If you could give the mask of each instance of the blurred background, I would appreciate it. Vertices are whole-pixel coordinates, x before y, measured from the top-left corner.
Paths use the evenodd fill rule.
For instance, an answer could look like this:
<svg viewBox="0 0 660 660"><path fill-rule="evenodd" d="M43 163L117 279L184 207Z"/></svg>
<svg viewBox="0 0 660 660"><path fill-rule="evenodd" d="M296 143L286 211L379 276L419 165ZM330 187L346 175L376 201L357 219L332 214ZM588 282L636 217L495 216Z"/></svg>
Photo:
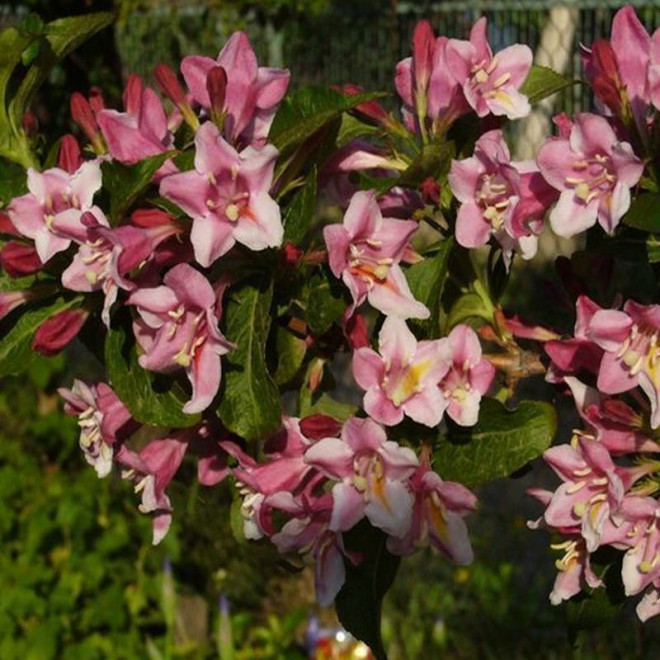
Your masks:
<svg viewBox="0 0 660 660"><path fill-rule="evenodd" d="M341 642L333 613L314 606L312 571L286 562L266 543L238 544L231 532L229 487L192 488L194 467L168 490L175 508L174 525L162 545L152 548L150 520L139 514L131 487L116 475L100 481L79 453L77 424L61 412L56 387L69 384L81 367L93 375L97 365L79 363L79 352L64 358L36 360L27 376L0 382L0 659L109 659L367 657L364 649ZM489 39L495 50L518 41L533 48L536 62L577 78L580 74L578 44L609 36L612 15L622 3L585 0L561 5L543 0L474 2L408 2L393 0L170 0L27 0L0 3L0 27L20 23L33 11L46 20L90 11L115 10L118 17L114 28L97 36L55 70L35 109L45 139L74 129L69 116L69 94L99 86L110 104L119 102L126 74L136 72L150 80L153 67L162 60L176 69L184 54L216 55L233 29L246 30L263 65L289 67L293 85L355 83L369 90L393 90L394 64L409 55L413 27L419 18L429 18L437 33L466 39L471 25L482 14L489 18ZM593 603L553 609L547 599L556 573L548 535L526 529L526 521L537 518L541 509L523 493L528 485L555 482L539 465L523 476L483 488L479 512L469 520L477 559L471 567L456 568L429 552L405 560L383 608L383 632L391 660L426 658L660 658L660 625L654 620L642 628L628 606L599 629ZM549 129L552 113L588 109L592 101L585 86L575 85L559 98L547 100L511 135L518 158L531 157ZM660 25L660 3L633 3L649 31ZM527 396L550 396L543 382L534 382ZM533 300L538 278L515 290ZM565 442L575 421L567 410L560 440ZM335 646L318 642L319 635L335 638ZM395 96L384 102L396 110Z"/></svg>

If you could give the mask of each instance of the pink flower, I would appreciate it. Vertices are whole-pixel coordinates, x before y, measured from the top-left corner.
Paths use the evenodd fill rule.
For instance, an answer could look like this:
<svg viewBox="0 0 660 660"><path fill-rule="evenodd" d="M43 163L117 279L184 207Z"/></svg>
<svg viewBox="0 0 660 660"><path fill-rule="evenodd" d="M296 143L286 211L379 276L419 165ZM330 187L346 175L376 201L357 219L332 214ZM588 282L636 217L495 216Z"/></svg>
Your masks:
<svg viewBox="0 0 660 660"><path fill-rule="evenodd" d="M403 113L406 124L410 130L419 130L424 136L428 130L437 135L443 133L460 116L470 110L462 89L464 81L456 80L447 62L447 47L450 40L443 36L436 38L428 21L421 21L416 25L413 40L413 56L399 62L396 67L395 83L397 91L404 103Z"/></svg>
<svg viewBox="0 0 660 660"><path fill-rule="evenodd" d="M402 319L390 316L385 319L379 337L380 355L370 348L361 348L353 354L353 375L359 386L366 390L363 406L368 415L378 422L390 426L401 422L405 414L417 422L432 427L440 423L447 404L437 385L450 368L446 360L442 341L417 341Z"/></svg>
<svg viewBox="0 0 660 660"><path fill-rule="evenodd" d="M481 397L487 392L494 378L495 370L491 363L486 359L482 357L481 345L475 332L468 325L460 324L454 328L446 339L448 359L451 360L450 368L439 384L440 391L447 402L447 414L458 424L462 426L471 426L477 423Z"/></svg>
<svg viewBox="0 0 660 660"><path fill-rule="evenodd" d="M223 135L231 142L262 146L265 142L270 126L278 105L284 96L288 87L290 74L287 70L259 67L253 50L245 33L236 31L227 42L215 60L201 56L189 56L184 58L181 65L181 71L195 101L206 110L211 110L212 100L209 95L208 75L213 69L222 68L226 78L226 85L221 103L224 116Z"/></svg>
<svg viewBox="0 0 660 660"><path fill-rule="evenodd" d="M550 138L541 148L538 155L538 166L545 180L561 193L558 201L549 218L553 230L560 236L569 237L586 230L598 222L608 233L612 233L630 206L631 199L630 188L636 185L644 171L644 165L634 154L629 143L619 141L607 120L594 114L582 113L576 117L568 138Z"/></svg>
<svg viewBox="0 0 660 660"><path fill-rule="evenodd" d="M168 119L160 99L151 87L144 88L141 80L137 75L131 74L128 79L123 98L125 112L108 109L103 109L96 113L96 119L107 144L110 155L115 159L126 164L133 164L145 158L165 152L173 148L173 137L168 127ZM174 168L161 169L159 173L163 174Z"/></svg>
<svg viewBox="0 0 660 660"><path fill-rule="evenodd" d="M34 294L33 291L27 290L19 290L17 291L0 291L0 320L1 320L11 313L16 308L28 302L34 298Z"/></svg>
<svg viewBox="0 0 660 660"><path fill-rule="evenodd" d="M561 560L557 560L555 564L559 571L550 595L550 600L553 605L558 605L563 601L568 599L580 592L585 584L592 588L597 588L603 584L590 567L590 555L582 538L576 538L551 546L557 550L564 550L565 553Z"/></svg>
<svg viewBox="0 0 660 660"><path fill-rule="evenodd" d="M332 489L334 503L330 522L328 528L332 531L345 531L353 527L365 514L373 525L396 537L403 537L410 528L413 500L405 482L413 473L419 462L413 451L387 439L383 428L370 419L351 418L344 425L340 438L324 438L313 445L305 453L305 461L331 479L339 480Z"/></svg>
<svg viewBox="0 0 660 660"><path fill-rule="evenodd" d="M536 168L532 164L511 162L509 151L501 131L495 130L483 134L475 144L474 156L460 161L453 160L448 180L452 191L461 204L458 211L456 226L456 240L465 247L472 248L484 245L492 236L501 244L506 261L510 261L513 250L519 252L526 259L533 257L537 248L537 235L541 232L544 210L554 201Z"/></svg>
<svg viewBox="0 0 660 660"><path fill-rule="evenodd" d="M640 386L651 403L651 425L654 429L660 426L660 375L657 364L660 348L658 344L658 336L660 332L660 305L644 306L630 300L625 303L623 311L611 310L599 310L593 316L589 324L588 337L604 351L598 375L598 389L607 394L618 394Z"/></svg>
<svg viewBox="0 0 660 660"><path fill-rule="evenodd" d="M494 55L486 37L486 20L483 16L472 27L469 42L453 39L448 42L446 56L448 69L462 87L466 100L480 118L490 114L515 119L526 116L531 109L526 97L518 91L528 74L531 67L533 56L529 46L517 44L510 46Z"/></svg>
<svg viewBox="0 0 660 660"><path fill-rule="evenodd" d="M408 555L429 544L452 561L464 565L473 562L473 553L466 525L463 518L476 508L476 496L465 487L458 483L444 481L431 469L429 461L424 459L408 482L415 498L412 517L412 522L409 532L402 538L389 537L387 544L388 550L396 555Z"/></svg>
<svg viewBox="0 0 660 660"><path fill-rule="evenodd" d="M138 342L145 352L138 360L144 369L167 373L184 368L193 388L192 398L183 406L183 411L190 414L202 411L209 406L219 388L221 380L221 365L220 356L225 354L233 347L218 330L218 322L221 315L220 301L216 293L203 275L187 264L178 264L165 275L163 285L153 288L143 288L133 292L127 302L136 306L141 317L134 322L134 331Z"/></svg>
<svg viewBox="0 0 660 660"><path fill-rule="evenodd" d="M409 240L418 225L413 221L403 221L383 217L373 191L360 191L353 196L345 215L343 224L325 226L323 233L327 248L330 268L336 277L341 277L351 293L353 306L349 313L366 300L374 307L385 314L406 318L427 318L430 314L426 307L414 299L399 265Z"/></svg>
<svg viewBox="0 0 660 660"><path fill-rule="evenodd" d="M64 409L67 414L77 416L80 429L79 445L87 462L93 466L100 478L107 476L111 469L115 447L125 440L137 427L128 410L110 387L104 383L89 385L79 380L75 380L72 389L61 388L57 391L65 401Z"/></svg>
<svg viewBox="0 0 660 660"><path fill-rule="evenodd" d="M197 261L204 267L210 266L216 259L225 254L238 242L253 250L260 250L281 245L283 234L279 205L267 194L272 182L277 151L271 144L259 149L248 147L239 153L222 138L215 124L208 122L200 127L195 138L195 170L164 177L160 187L160 194L174 202L193 219L191 238Z"/></svg>
<svg viewBox="0 0 660 660"><path fill-rule="evenodd" d="M42 263L46 263L53 255L68 248L73 237L69 231L59 230L54 226L56 221L64 223L66 227L76 226L80 231L84 231L82 216L86 211L102 214L98 208L92 205L94 194L101 186L101 173L98 161L90 161L82 164L78 170L72 174L58 168L53 168L40 173L29 167L27 175L29 193L12 200L8 210L11 221L22 235L34 240L37 253Z"/></svg>
<svg viewBox="0 0 660 660"><path fill-rule="evenodd" d="M142 497L138 509L142 513L151 515L153 523L153 544L157 546L167 533L171 524L173 508L165 490L178 470L188 447L187 437L171 437L152 441L138 453L133 452L123 444L116 456L116 461L125 468L121 477L131 480L135 485L135 492L142 492Z"/></svg>

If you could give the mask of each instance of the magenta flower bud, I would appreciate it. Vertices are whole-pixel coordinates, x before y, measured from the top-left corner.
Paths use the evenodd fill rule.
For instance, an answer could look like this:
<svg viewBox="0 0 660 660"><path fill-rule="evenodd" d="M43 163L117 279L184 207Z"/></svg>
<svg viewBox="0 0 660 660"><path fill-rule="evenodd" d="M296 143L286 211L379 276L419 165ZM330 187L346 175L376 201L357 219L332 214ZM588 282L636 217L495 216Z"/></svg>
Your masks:
<svg viewBox="0 0 660 660"><path fill-rule="evenodd" d="M29 111L23 115L21 122L24 131L28 137L32 137L36 135L39 129L39 123L37 118L33 112Z"/></svg>
<svg viewBox="0 0 660 660"><path fill-rule="evenodd" d="M8 214L0 212L0 234L12 236L17 237L21 237L22 235L17 229L11 220Z"/></svg>
<svg viewBox="0 0 660 660"><path fill-rule="evenodd" d="M283 266L287 268L296 268L300 263L303 253L301 249L290 242L286 242L280 251L280 260Z"/></svg>
<svg viewBox="0 0 660 660"><path fill-rule="evenodd" d="M300 430L305 437L314 440L319 440L328 437L337 437L340 433L342 427L341 423L330 416L318 413L304 418L300 420Z"/></svg>
<svg viewBox="0 0 660 660"><path fill-rule="evenodd" d="M32 349L42 355L49 357L55 356L65 348L78 334L89 315L89 311L80 308L73 310L65 310L49 318L37 329L32 344Z"/></svg>
<svg viewBox="0 0 660 660"><path fill-rule="evenodd" d="M58 167L70 174L74 174L80 167L83 163L83 160L79 144L75 137L71 134L67 134L62 137L58 157Z"/></svg>
<svg viewBox="0 0 660 660"><path fill-rule="evenodd" d="M131 223L139 227L146 229L172 224L174 219L171 215L159 209L136 209L131 215Z"/></svg>
<svg viewBox="0 0 660 660"><path fill-rule="evenodd" d="M227 87L227 74L225 70L222 66L215 66L209 70L206 82L206 86L210 101L212 115L219 117L223 116Z"/></svg>
<svg viewBox="0 0 660 660"><path fill-rule="evenodd" d="M100 130L96 120L95 113L92 108L89 101L79 92L74 92L71 97L70 104L70 110L73 121L78 125L92 143L96 139Z"/></svg>
<svg viewBox="0 0 660 660"><path fill-rule="evenodd" d="M363 315L357 312L349 318L345 320L344 327L344 334L350 346L354 350L369 346L369 336L367 324Z"/></svg>
<svg viewBox="0 0 660 660"><path fill-rule="evenodd" d="M10 276L15 278L31 274L41 269L43 265L38 255L34 246L16 241L10 241L5 244L0 252L0 263L2 267Z"/></svg>
<svg viewBox="0 0 660 660"><path fill-rule="evenodd" d="M155 80L165 95L177 106L187 103L185 93L174 71L164 63L160 63L155 67L154 74Z"/></svg>

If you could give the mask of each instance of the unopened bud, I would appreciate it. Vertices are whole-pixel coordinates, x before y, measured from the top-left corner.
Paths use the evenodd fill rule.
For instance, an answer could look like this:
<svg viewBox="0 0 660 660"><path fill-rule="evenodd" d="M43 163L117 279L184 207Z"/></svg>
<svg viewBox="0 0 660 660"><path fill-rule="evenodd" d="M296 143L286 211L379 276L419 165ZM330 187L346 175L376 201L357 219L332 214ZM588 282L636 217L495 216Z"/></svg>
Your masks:
<svg viewBox="0 0 660 660"><path fill-rule="evenodd" d="M54 315L41 324L37 330L32 345L32 349L44 356L51 357L59 353L76 337L89 316L89 311L80 308L73 310L65 310Z"/></svg>
<svg viewBox="0 0 660 660"><path fill-rule="evenodd" d="M312 440L319 440L328 437L338 437L341 431L342 425L340 422L329 416L319 413L303 418L300 422L300 429L304 436Z"/></svg>
<svg viewBox="0 0 660 660"><path fill-rule="evenodd" d="M9 217L8 214L0 212L0 234L18 237L22 236L20 232L16 228Z"/></svg>
<svg viewBox="0 0 660 660"><path fill-rule="evenodd" d="M131 223L142 228L149 228L172 224L174 218L164 210L152 208L154 209L136 209L131 215Z"/></svg>
<svg viewBox="0 0 660 660"><path fill-rule="evenodd" d="M344 328L344 334L352 350L356 350L360 348L369 346L369 339L367 323L363 316L359 313L354 313L350 318L345 321Z"/></svg>
<svg viewBox="0 0 660 660"><path fill-rule="evenodd" d="M67 134L62 137L59 150L58 159L58 167L71 174L77 171L82 164L83 160L79 144L75 137L71 134Z"/></svg>
<svg viewBox="0 0 660 660"><path fill-rule="evenodd" d="M16 278L28 275L39 271L43 265L34 245L27 244L15 241L10 241L5 244L0 252L0 263L2 267L11 277Z"/></svg>
<svg viewBox="0 0 660 660"><path fill-rule="evenodd" d="M174 71L164 63L160 63L155 67L154 76L157 83L165 95L177 106L179 106L187 102L185 93Z"/></svg>
<svg viewBox="0 0 660 660"><path fill-rule="evenodd" d="M281 264L287 268L296 268L300 263L303 254L302 250L290 242L286 242L279 252Z"/></svg>
<svg viewBox="0 0 660 660"><path fill-rule="evenodd" d="M227 83L227 75L225 69L220 66L215 66L209 72L207 76L206 85L210 101L211 116L216 124L221 125L224 121L224 111Z"/></svg>
<svg viewBox="0 0 660 660"><path fill-rule="evenodd" d="M29 111L23 115L22 122L22 127L24 131L28 137L33 137L37 134L39 127L39 123L36 116L33 112Z"/></svg>

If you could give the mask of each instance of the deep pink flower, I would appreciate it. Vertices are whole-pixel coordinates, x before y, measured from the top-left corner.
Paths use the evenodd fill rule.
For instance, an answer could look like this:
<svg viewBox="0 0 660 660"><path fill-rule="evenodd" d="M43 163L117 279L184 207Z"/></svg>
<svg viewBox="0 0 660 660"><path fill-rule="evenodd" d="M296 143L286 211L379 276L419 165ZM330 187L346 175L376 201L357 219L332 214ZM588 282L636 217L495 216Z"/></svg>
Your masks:
<svg viewBox="0 0 660 660"><path fill-rule="evenodd" d="M450 365L446 358L442 340L418 342L402 319L390 316L386 318L379 335L379 353L367 347L361 348L353 354L353 375L359 386L366 390L363 405L366 413L376 421L388 426L395 425L402 421L405 415L418 422L433 427L440 423L447 404L437 385L448 372Z"/></svg>
<svg viewBox="0 0 660 660"><path fill-rule="evenodd" d="M132 73L128 78L123 98L125 112L108 109L100 110L96 115L96 119L107 144L110 155L115 159L126 164L133 164L145 158L165 152L173 148L173 136L168 127L168 119L160 99L153 89L143 86L141 79ZM159 170L159 174L164 174L176 168L170 167Z"/></svg>
<svg viewBox="0 0 660 660"><path fill-rule="evenodd" d="M167 373L184 368L193 388L192 398L182 407L185 413L197 413L208 407L219 389L221 378L221 365L220 356L226 354L232 347L217 327L222 308L218 296L204 276L188 264L178 264L165 275L163 285L153 288L143 288L133 292L127 302L136 306L140 317L134 324L134 331L138 342L145 352L138 360L144 369Z"/></svg>
<svg viewBox="0 0 660 660"><path fill-rule="evenodd" d="M197 261L203 266L208 267L238 242L255 251L281 245L283 234L279 205L267 194L272 183L274 165L278 152L271 144L259 149L248 147L239 153L222 138L215 124L207 122L199 128L195 138L195 170L164 177L160 187L161 194L181 207L193 220L191 239Z"/></svg>
<svg viewBox="0 0 660 660"><path fill-rule="evenodd" d="M612 233L630 206L631 199L630 188L636 185L644 171L644 165L634 154L629 143L619 141L606 118L588 113L577 114L569 138L550 138L541 148L538 155L538 166L545 180L561 193L559 199L549 218L553 230L560 236L569 237L586 230L598 222L607 233Z"/></svg>
<svg viewBox="0 0 660 660"><path fill-rule="evenodd" d="M330 268L336 277L341 277L351 293L353 300L353 309L368 300L371 305L385 314L406 318L428 318L429 312L426 307L414 299L399 264L412 234L418 228L415 221L403 221L383 217L373 191L362 191L354 195L346 212L343 224L325 226L323 233L327 248Z"/></svg>
<svg viewBox="0 0 660 660"><path fill-rule="evenodd" d="M252 144L261 147L265 142L269 128L278 106L285 94L288 87L290 74L287 70L259 67L255 54L245 33L239 31L234 33L220 52L216 60L201 56L189 56L184 58L181 65L181 71L195 101L206 110L210 110L212 105L208 87L208 76L213 69L220 68L224 71L226 79L223 108L224 120L223 135L232 143Z"/></svg>

